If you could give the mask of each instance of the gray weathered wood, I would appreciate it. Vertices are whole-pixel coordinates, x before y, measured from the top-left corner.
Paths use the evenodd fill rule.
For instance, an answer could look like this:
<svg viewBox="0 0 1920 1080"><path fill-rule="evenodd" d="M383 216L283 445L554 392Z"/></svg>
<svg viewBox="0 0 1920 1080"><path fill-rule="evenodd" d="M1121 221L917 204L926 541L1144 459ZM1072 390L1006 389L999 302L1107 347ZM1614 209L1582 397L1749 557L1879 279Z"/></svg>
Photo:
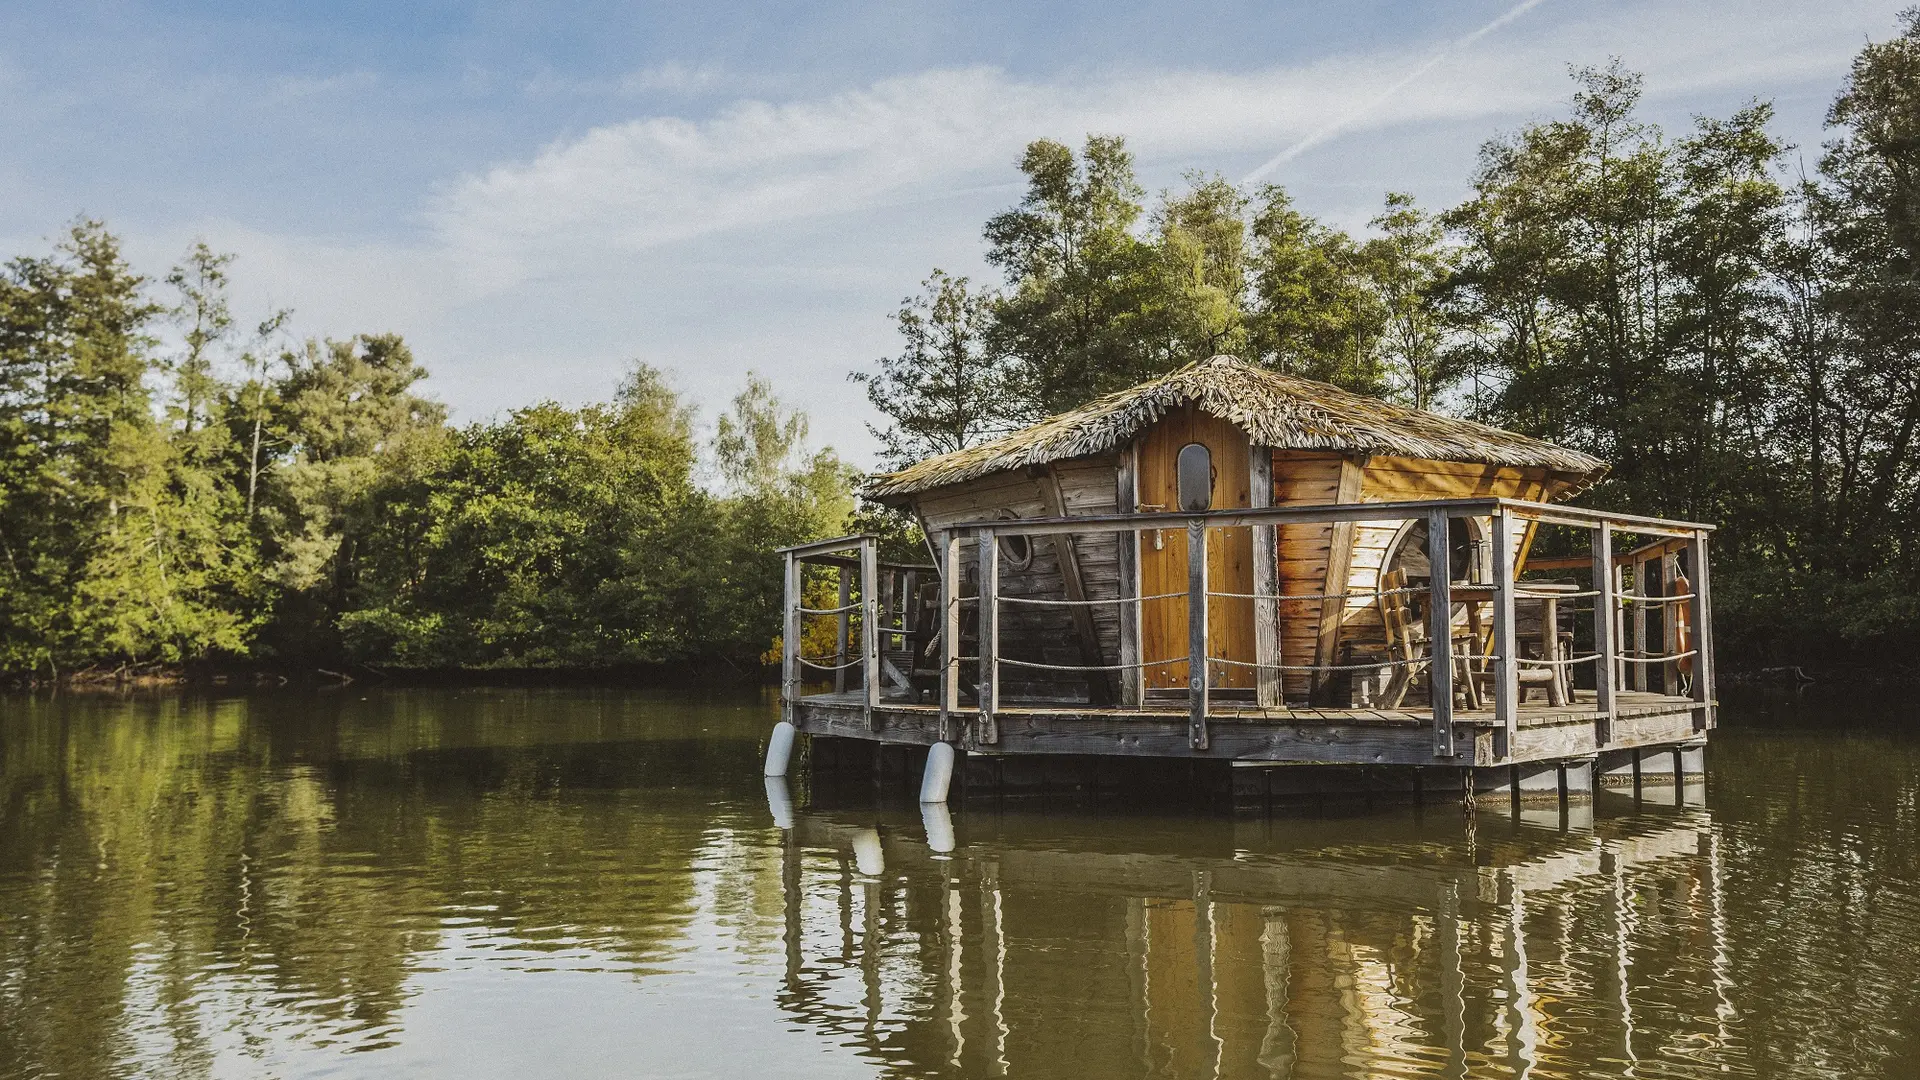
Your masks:
<svg viewBox="0 0 1920 1080"><path fill-rule="evenodd" d="M800 677L801 617L800 611L803 601L799 561L792 553L784 555L784 592L785 614L782 647L783 716L789 722L799 726L797 704L802 694Z"/></svg>
<svg viewBox="0 0 1920 1080"><path fill-rule="evenodd" d="M883 614L880 602L877 565L878 545L877 537L863 538L860 549L861 569L862 655L863 687L867 721L871 730L875 721L874 710L880 702L882 675L879 652L879 628Z"/></svg>
<svg viewBox="0 0 1920 1080"><path fill-rule="evenodd" d="M1515 603L1515 581L1513 519L1511 514L1503 510L1491 515L1491 550L1495 591L1493 610L1494 694L1495 717L1505 732L1504 747L1512 748L1517 730L1519 697Z"/></svg>
<svg viewBox="0 0 1920 1080"><path fill-rule="evenodd" d="M1282 642L1278 600L1256 599L1254 603L1254 620L1257 699L1262 706L1274 707L1283 703ZM1252 528L1253 553L1252 592L1259 597L1274 597L1279 591L1277 540L1275 526L1259 525ZM1269 447L1254 445L1249 449L1250 506L1259 508L1271 506L1273 491L1273 450Z"/></svg>
<svg viewBox="0 0 1920 1080"><path fill-rule="evenodd" d="M1321 593L1343 592L1349 585L1356 530L1354 521L1335 521L1330 526L1326 569ZM1319 621L1316 635L1315 665L1331 665L1337 663L1340 630L1346 614L1346 600L1342 598L1321 600ZM1360 458L1348 454L1341 459L1335 498L1338 504L1358 503L1363 498L1365 466ZM1322 701L1321 690L1331 673L1317 670L1311 677L1310 699Z"/></svg>
<svg viewBox="0 0 1920 1080"><path fill-rule="evenodd" d="M1595 598L1594 619L1595 650L1599 658L1595 661L1596 711L1602 715L1597 741L1604 748L1611 740L1611 726L1615 695L1614 679L1617 662L1617 645L1614 638L1616 598L1614 594L1614 570L1612 556L1612 526L1603 522L1591 532L1593 588L1600 594Z"/></svg>
<svg viewBox="0 0 1920 1080"><path fill-rule="evenodd" d="M1452 757L1455 753L1452 719L1452 647L1450 583L1449 513L1446 507L1429 510L1427 539L1430 570L1430 661L1428 668L1433 729L1433 753L1440 757Z"/></svg>
<svg viewBox="0 0 1920 1080"><path fill-rule="evenodd" d="M1090 667L1103 666L1106 662L1102 656L1092 611L1084 602L1088 596L1073 535L1066 531L1050 536L1057 554L1066 599L1074 603L1069 609L1079 641L1081 663ZM1043 502L1052 516L1059 518L1069 517L1057 470L1048 464L1042 486ZM1115 698L1108 672L1087 672L1086 678L1090 699L1094 705L1110 704Z"/></svg>
<svg viewBox="0 0 1920 1080"><path fill-rule="evenodd" d="M1693 641L1692 646L1698 652L1694 659L1693 699L1704 707L1696 714L1696 728L1703 731L1713 727L1715 721L1716 691L1711 631L1710 577L1708 559L1708 535L1704 531L1695 533L1688 547L1693 599L1689 603Z"/></svg>
<svg viewBox="0 0 1920 1080"><path fill-rule="evenodd" d="M998 706L999 604L999 578L998 539L994 530L988 527L975 534L979 569L979 676L977 690L978 720L975 738L979 742L990 746L998 742L996 714Z"/></svg>
<svg viewBox="0 0 1920 1080"><path fill-rule="evenodd" d="M836 648L833 662L836 666L834 673L834 687L836 692L845 692L848 670L845 666L850 649L851 612L843 611L836 615ZM844 608L851 603L855 567L841 566L835 571L838 582L838 598L836 606Z"/></svg>
<svg viewBox="0 0 1920 1080"><path fill-rule="evenodd" d="M1208 717L1208 604L1207 527L1202 523L1196 522L1188 526L1189 709L1190 725L1189 738L1193 750L1206 750L1209 746Z"/></svg>
<svg viewBox="0 0 1920 1080"><path fill-rule="evenodd" d="M956 534L941 532L935 545L940 559L939 573L941 594L939 635L941 646L938 692L940 712L940 741L956 742L959 704L959 642L961 622L961 540Z"/></svg>
<svg viewBox="0 0 1920 1080"><path fill-rule="evenodd" d="M1123 670L1118 672L1120 691L1119 697L1121 705L1138 706L1144 699L1144 670L1137 667L1141 656L1141 616L1139 603L1119 604L1119 655ZM1116 553L1118 561L1118 596L1135 598L1139 597L1139 534L1136 529L1116 533ZM1135 449L1129 445L1119 456L1119 466L1116 472L1116 504L1121 515L1132 515L1137 506Z"/></svg>
<svg viewBox="0 0 1920 1080"><path fill-rule="evenodd" d="M1652 560L1642 559L1633 564L1634 579L1632 593L1637 602L1633 603L1630 620L1632 631L1630 649L1636 657L1648 655L1648 607L1643 598L1653 595L1648 588ZM1649 665L1635 663L1626 665L1630 689L1643 692L1647 689Z"/></svg>

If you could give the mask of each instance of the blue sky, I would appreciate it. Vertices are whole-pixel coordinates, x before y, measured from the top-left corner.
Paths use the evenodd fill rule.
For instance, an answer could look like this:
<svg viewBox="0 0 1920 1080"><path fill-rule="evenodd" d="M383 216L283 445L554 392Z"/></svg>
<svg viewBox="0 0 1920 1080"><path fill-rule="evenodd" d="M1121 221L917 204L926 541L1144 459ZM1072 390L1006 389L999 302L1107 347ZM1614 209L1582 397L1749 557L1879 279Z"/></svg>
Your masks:
<svg viewBox="0 0 1920 1080"><path fill-rule="evenodd" d="M1441 207L1464 194L1481 141L1564 109L1567 65L1620 58L1648 75L1646 116L1677 132L1696 114L1722 114L1757 96L1777 103L1780 132L1816 158L1822 115L1859 45L1893 34L1901 1L1565 0L1434 3L846 4L172 3L13 0L0 13L0 252L36 251L78 212L108 219L141 267L157 275L198 236L237 254L236 295L243 318L292 305L298 334L401 331L433 371L430 390L469 420L548 396L573 403L606 397L631 359L656 363L711 412L755 369L812 414L815 439L867 460L866 403L844 376L894 347L888 315L933 266L983 276L979 225L1020 194L1014 163L1024 142L1042 135L1076 143L1089 131L1128 134L1149 189L1169 187L1194 168L1241 178L1291 149L1270 173L1309 211L1357 229L1391 188Z"/></svg>

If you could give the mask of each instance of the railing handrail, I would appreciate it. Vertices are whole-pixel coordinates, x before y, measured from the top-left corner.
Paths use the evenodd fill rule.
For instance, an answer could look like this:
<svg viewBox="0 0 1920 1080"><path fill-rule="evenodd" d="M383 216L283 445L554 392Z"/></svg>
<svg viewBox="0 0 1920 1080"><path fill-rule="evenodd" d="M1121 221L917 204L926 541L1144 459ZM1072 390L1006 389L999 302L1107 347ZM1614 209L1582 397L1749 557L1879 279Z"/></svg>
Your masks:
<svg viewBox="0 0 1920 1080"><path fill-rule="evenodd" d="M1066 532L1093 534L1156 529L1182 529L1197 521L1211 529L1259 525L1312 524L1351 521L1411 520L1424 517L1436 510L1461 512L1449 516L1485 516L1503 508L1529 520L1589 527L1605 522L1620 529L1685 537L1715 529L1713 525L1497 497L1220 509L1189 513L1177 512L1137 513L1007 519L986 519L948 524L942 530L963 537L990 528L998 536L1030 536Z"/></svg>

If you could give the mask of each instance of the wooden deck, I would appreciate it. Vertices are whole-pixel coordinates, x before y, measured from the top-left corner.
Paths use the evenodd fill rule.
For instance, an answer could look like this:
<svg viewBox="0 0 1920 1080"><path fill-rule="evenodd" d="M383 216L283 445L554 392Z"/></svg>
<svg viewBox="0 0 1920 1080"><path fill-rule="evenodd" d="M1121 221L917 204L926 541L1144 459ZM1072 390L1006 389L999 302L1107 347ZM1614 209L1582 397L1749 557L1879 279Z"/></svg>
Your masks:
<svg viewBox="0 0 1920 1080"><path fill-rule="evenodd" d="M869 726L866 703L859 692L801 696L793 713L802 733L920 745L951 739L969 751L1005 754L1097 754L1253 761L1477 767L1591 756L1604 751L1680 744L1701 738L1710 725L1711 705L1690 698L1639 691L1617 691L1612 715L1596 710L1592 691L1575 691L1573 701L1561 707L1533 701L1520 705L1512 747L1492 710L1456 710L1452 716L1457 755L1435 756L1432 712L1422 709L1263 708L1249 703L1213 701L1209 711L1211 746L1205 751L1190 748L1188 712L1183 704L1129 708L1099 708L1073 703L1003 704L996 714L994 738L982 739L974 711L953 713L944 727L938 706L887 700L873 708Z"/></svg>

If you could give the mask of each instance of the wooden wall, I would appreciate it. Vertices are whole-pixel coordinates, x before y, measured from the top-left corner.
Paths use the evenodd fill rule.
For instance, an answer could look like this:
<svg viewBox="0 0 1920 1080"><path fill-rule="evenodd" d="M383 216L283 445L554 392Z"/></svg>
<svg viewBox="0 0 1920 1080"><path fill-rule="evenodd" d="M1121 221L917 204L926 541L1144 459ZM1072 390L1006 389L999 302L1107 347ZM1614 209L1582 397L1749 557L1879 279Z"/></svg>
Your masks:
<svg viewBox="0 0 1920 1080"><path fill-rule="evenodd" d="M1054 516L1053 489L1055 482L1066 515L1112 514L1118 511L1118 456L1102 455L1059 462L1047 467L1015 471L926 492L916 498L916 508L929 535L950 524L994 518L1008 513L1021 518ZM1088 660L1069 608L1008 604L1001 606L1001 655L1009 659L1076 666ZM1032 563L1024 570L1016 570L1002 553L999 583L1003 596L1067 599L1056 537L1034 538ZM1111 599L1119 596L1119 544L1115 535L1079 535L1072 539L1087 599ZM1071 673L1050 673L1004 665L1001 672L1003 701L1035 697L1087 701L1093 696L1086 677ZM1094 605L1090 609L1099 663L1119 663L1119 605ZM971 541L963 544L964 594L977 593L976 558Z"/></svg>
<svg viewBox="0 0 1920 1080"><path fill-rule="evenodd" d="M1343 603L1305 600L1280 604L1281 661L1288 665L1339 663L1344 644L1366 652L1384 645L1375 594L1384 560L1402 525L1384 522L1285 526L1275 530L1278 590L1287 595L1322 594L1344 586L1355 593ZM1568 483L1546 471L1384 456L1363 457L1332 452L1273 451L1271 499L1274 507L1490 496L1549 500ZM1105 454L1007 473L923 493L915 506L930 535L946 525L1012 515L1023 518L1051 516L1063 508L1067 515L1112 514L1121 510L1119 454ZM1091 607L1093 643L1084 644L1070 608L1009 604L1002 607L1001 655L1013 659L1063 665L1120 663L1120 606ZM1056 537L1036 538L1031 566L1019 571L1002 559L1001 587L1007 597L1068 598ZM1109 599L1120 596L1120 537L1082 534L1073 539L1086 598ZM1096 697L1085 676L1006 667L1001 672L1005 698L1054 698L1083 701ZM1313 687L1311 675L1289 672L1282 681L1288 700L1306 699ZM977 590L971 543L963 548L965 595ZM1154 582L1145 591L1173 591L1169 582ZM1184 544L1184 537L1167 536L1168 546ZM1223 557L1241 548L1222 544ZM1234 576L1216 567L1222 580Z"/></svg>
<svg viewBox="0 0 1920 1080"><path fill-rule="evenodd" d="M1529 469L1374 455L1362 466L1359 502L1380 502L1489 496L1541 500L1551 498L1567 485L1543 469ZM1339 663L1340 646L1349 644L1363 652L1384 647L1384 636L1373 594L1378 588L1385 558L1405 523L1379 522L1353 525L1346 580L1348 589L1359 595L1350 596L1339 613L1329 649L1320 633L1319 606L1295 605L1294 622L1314 621L1312 630L1283 621L1283 647L1289 664L1299 662L1292 658L1324 653L1321 663ZM1276 452L1274 471L1276 499L1282 494L1282 473L1291 467L1312 478L1305 483L1309 491L1326 491L1327 454L1302 463L1283 462L1283 452ZM1298 586L1288 585L1285 591L1329 591L1307 587L1316 550L1309 544L1298 549L1302 560L1291 570L1299 580ZM1304 679L1288 682L1289 696L1305 690ZM1476 521L1483 536L1491 529L1487 518ZM1517 532L1513 540L1516 557L1525 537ZM1282 574L1290 570L1283 554Z"/></svg>

